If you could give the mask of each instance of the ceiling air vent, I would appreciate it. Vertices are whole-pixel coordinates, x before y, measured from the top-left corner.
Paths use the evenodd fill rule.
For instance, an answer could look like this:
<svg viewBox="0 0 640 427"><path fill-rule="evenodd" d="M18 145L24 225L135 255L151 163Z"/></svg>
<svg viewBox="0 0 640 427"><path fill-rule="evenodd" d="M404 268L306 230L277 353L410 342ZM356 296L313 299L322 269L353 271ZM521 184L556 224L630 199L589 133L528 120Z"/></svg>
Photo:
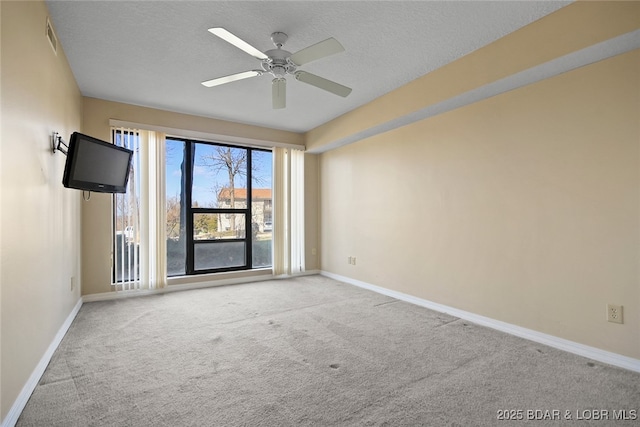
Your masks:
<svg viewBox="0 0 640 427"><path fill-rule="evenodd" d="M57 55L57 46L58 42L49 19L50 18L47 18L46 25L46 34L50 44L55 54Z"/></svg>

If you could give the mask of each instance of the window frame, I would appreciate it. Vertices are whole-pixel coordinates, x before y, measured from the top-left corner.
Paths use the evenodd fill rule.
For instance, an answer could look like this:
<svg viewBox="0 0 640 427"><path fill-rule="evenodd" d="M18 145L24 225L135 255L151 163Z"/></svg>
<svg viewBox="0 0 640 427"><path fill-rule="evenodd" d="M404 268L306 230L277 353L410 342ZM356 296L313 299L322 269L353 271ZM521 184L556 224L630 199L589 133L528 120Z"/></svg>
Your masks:
<svg viewBox="0 0 640 427"><path fill-rule="evenodd" d="M217 273L240 271L248 271L256 269L272 268L272 266L253 267L253 242L252 223L253 189L252 152L257 151L272 153L272 149L260 148L210 141L204 141L181 137L167 136L167 140L178 141L184 143L185 158L193 160L185 162L185 185L186 191L184 198L186 212L185 217L185 267L184 276L190 276ZM244 208L222 207L213 208L193 207L193 181L195 165L195 149L197 144L246 150L246 176L243 180L244 187L237 187L234 183L234 188L246 188L246 202ZM244 238L207 239L194 239L194 219L197 214L237 214L244 215ZM225 244L223 243L244 242L244 264L236 266L200 269L196 269L196 263L195 254L197 245ZM180 275L168 276L169 277L180 277Z"/></svg>

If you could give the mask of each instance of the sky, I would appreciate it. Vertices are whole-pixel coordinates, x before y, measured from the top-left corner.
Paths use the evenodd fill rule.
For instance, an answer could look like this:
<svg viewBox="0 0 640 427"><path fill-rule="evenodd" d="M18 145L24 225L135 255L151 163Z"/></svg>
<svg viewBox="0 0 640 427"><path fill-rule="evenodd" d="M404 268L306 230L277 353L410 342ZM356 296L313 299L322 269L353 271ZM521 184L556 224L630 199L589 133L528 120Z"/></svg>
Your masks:
<svg viewBox="0 0 640 427"><path fill-rule="evenodd" d="M200 207L207 207L214 206L216 195L216 188L227 187L229 179L226 170L218 171L204 165L203 156L215 153L215 146L207 144L196 144L193 191L192 198ZM181 167L183 152L183 142L167 138L166 167L166 190L167 198L180 195ZM271 188L272 178L272 152L253 151L252 155L255 167L253 188ZM244 178L236 179L235 188L241 188L247 187ZM260 182L255 182L258 177Z"/></svg>

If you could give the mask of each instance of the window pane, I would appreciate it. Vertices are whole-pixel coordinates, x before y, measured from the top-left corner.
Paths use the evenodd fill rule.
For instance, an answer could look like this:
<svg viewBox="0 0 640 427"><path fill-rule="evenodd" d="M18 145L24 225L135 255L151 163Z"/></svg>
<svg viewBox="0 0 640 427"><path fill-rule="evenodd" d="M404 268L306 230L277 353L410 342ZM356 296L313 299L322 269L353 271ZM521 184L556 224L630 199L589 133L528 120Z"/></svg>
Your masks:
<svg viewBox="0 0 640 427"><path fill-rule="evenodd" d="M245 238L245 214L225 214L203 213L195 213L193 222L194 232L194 240L234 239Z"/></svg>
<svg viewBox="0 0 640 427"><path fill-rule="evenodd" d="M166 222L167 244L167 276L185 275L186 251L186 207L184 185L183 180L185 176L186 166L184 163L185 155L185 144L183 141L166 139Z"/></svg>
<svg viewBox="0 0 640 427"><path fill-rule="evenodd" d="M271 266L272 262L272 232L273 228L272 191L272 153L269 151L261 151L253 150L252 155L252 265L254 268Z"/></svg>
<svg viewBox="0 0 640 427"><path fill-rule="evenodd" d="M245 265L245 242L223 242L200 243L194 244L194 258L196 270L206 270L219 268L240 267Z"/></svg>
<svg viewBox="0 0 640 427"><path fill-rule="evenodd" d="M139 232L140 226L139 209L140 203L139 196L140 192L139 181L133 178L140 171L139 138L137 132L130 132L114 131L113 136L114 144L134 151L126 193L114 193L113 200L114 228L115 229L113 259L113 283L134 282L139 279Z"/></svg>
<svg viewBox="0 0 640 427"><path fill-rule="evenodd" d="M246 208L247 166L247 155L248 149L213 145L201 143L195 143L194 148L194 164L192 194L192 207L199 207L212 208L216 207L225 208Z"/></svg>

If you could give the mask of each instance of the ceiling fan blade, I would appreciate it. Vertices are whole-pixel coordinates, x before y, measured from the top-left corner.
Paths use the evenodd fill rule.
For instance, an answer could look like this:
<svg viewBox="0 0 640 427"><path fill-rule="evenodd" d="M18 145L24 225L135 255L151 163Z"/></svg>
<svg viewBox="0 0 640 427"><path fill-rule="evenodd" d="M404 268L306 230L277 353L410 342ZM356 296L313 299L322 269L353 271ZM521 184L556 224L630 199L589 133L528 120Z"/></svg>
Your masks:
<svg viewBox="0 0 640 427"><path fill-rule="evenodd" d="M224 40L258 59L263 60L269 57L263 53L243 40L239 38L225 29L220 27L217 27L208 29L208 31Z"/></svg>
<svg viewBox="0 0 640 427"><path fill-rule="evenodd" d="M299 66L313 61L319 59L344 51L344 47L334 38L330 38L310 46L299 51L291 55L289 59L295 64Z"/></svg>
<svg viewBox="0 0 640 427"><path fill-rule="evenodd" d="M351 93L352 89L332 81L310 73L303 71L296 71L295 74L296 79L303 82L314 86L337 95L343 97L347 96Z"/></svg>
<svg viewBox="0 0 640 427"><path fill-rule="evenodd" d="M226 76L202 82L201 84L207 87L211 87L228 83L235 81L253 77L262 75L264 73L259 70L250 70L252 71L247 71Z"/></svg>
<svg viewBox="0 0 640 427"><path fill-rule="evenodd" d="M286 79L282 78L275 78L272 82L272 105L273 109L280 109L285 108L286 104Z"/></svg>

